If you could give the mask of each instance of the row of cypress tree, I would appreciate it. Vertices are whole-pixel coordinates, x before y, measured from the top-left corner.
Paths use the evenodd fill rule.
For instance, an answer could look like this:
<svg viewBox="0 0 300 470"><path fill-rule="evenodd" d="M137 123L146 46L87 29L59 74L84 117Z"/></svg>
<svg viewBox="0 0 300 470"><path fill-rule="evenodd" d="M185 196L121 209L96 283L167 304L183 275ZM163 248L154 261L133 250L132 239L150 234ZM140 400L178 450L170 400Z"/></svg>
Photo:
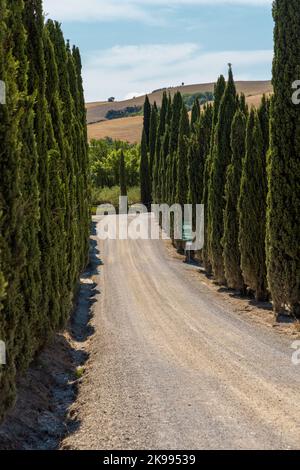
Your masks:
<svg viewBox="0 0 300 470"><path fill-rule="evenodd" d="M0 340L6 342L7 364L0 369L0 418L14 401L16 392L16 374L26 369L34 356L53 332L64 325L70 313L79 273L86 264L88 255L89 220L88 153L85 106L81 73L81 62L79 50L65 42L60 24L49 20L45 23L42 0L15 0L11 2L0 0L0 78L6 85L6 105L0 104L0 323Z"/></svg>
<svg viewBox="0 0 300 470"><path fill-rule="evenodd" d="M144 109L144 125L141 150L141 182L142 202L148 206L152 203L205 204L205 243L200 255L206 271L213 274L216 281L242 293L251 292L258 301L272 298L275 312L279 312L288 307L293 314L300 315L300 151L299 141L300 119L299 107L292 103L291 88L300 71L297 59L300 53L300 11L296 1L276 0L273 9L275 24L275 56L273 70L274 95L271 100L264 96L258 109L248 109L244 95L237 95L230 63L228 81L221 75L215 85L213 105L208 104L201 110L196 99L190 119L179 91L172 99L164 93L160 110L146 98Z"/></svg>

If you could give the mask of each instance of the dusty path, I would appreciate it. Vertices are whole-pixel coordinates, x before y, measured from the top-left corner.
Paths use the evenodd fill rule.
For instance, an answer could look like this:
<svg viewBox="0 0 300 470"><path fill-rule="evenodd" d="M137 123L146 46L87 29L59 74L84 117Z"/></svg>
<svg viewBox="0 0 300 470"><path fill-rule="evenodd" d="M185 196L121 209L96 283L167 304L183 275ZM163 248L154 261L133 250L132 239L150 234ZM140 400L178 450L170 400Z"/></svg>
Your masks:
<svg viewBox="0 0 300 470"><path fill-rule="evenodd" d="M291 364L291 340L237 315L223 302L222 298L188 272L192 268L169 256L162 241L106 241L99 244L103 265L96 279L100 293L94 306L94 323L97 329L89 368L74 412L80 424L77 430L64 441L63 446L78 449L163 449L300 448L300 367Z"/></svg>

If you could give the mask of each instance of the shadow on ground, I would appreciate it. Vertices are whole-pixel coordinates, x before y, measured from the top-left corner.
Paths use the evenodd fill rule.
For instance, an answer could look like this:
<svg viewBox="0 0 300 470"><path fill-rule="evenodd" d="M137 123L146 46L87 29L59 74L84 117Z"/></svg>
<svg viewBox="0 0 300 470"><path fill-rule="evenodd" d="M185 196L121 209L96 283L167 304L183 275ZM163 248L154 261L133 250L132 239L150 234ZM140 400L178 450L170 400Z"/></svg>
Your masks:
<svg viewBox="0 0 300 470"><path fill-rule="evenodd" d="M200 268L198 272L212 282L213 285L217 287L217 292L220 293L226 294L231 298L244 301L246 306L250 308L252 307L256 309L272 313L273 311L273 306L272 302L268 301L259 301L255 300L254 296L250 291L245 292L241 292L227 287L215 281L212 275L206 272L200 262L199 264ZM278 325L283 324L297 324L299 321L287 310L276 317L274 314L274 319ZM188 264L197 264L193 262Z"/></svg>
<svg viewBox="0 0 300 470"><path fill-rule="evenodd" d="M0 427L0 450L53 450L58 448L61 440L68 432L76 430L80 423L75 420L69 421L69 409L76 398L78 386L84 374L84 366L89 357L88 346L89 341L94 333L94 328L89 324L93 314L92 307L100 293L93 278L99 274L101 263L95 237L96 233L96 224L92 224L92 236L90 240L90 262L85 271L81 276L76 305L69 324L64 332L56 334L39 356L35 360L25 375L18 380L18 398L15 406L9 413Z"/></svg>

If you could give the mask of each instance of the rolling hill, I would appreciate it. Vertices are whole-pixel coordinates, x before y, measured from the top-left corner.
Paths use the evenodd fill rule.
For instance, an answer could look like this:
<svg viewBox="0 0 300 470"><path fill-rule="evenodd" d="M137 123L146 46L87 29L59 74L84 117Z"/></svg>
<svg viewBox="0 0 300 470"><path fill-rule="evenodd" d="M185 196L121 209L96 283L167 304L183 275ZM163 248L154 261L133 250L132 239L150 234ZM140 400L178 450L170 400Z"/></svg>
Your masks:
<svg viewBox="0 0 300 470"><path fill-rule="evenodd" d="M110 137L114 139L125 140L131 143L135 143L140 141L143 120L142 116L125 117L119 119L107 120L106 115L109 110L119 111L129 107L136 107L143 106L145 95L129 100L111 103L107 102L95 102L86 104L87 111L88 131L89 140ZM237 92L245 94L247 101L249 105L258 106L261 100L262 95L272 93L272 86L270 81L242 81L236 83ZM199 84L159 90L148 95L151 103L155 101L160 107L163 91L171 92L172 97L178 90L183 94L191 94L208 92L212 92L214 88L214 83Z"/></svg>

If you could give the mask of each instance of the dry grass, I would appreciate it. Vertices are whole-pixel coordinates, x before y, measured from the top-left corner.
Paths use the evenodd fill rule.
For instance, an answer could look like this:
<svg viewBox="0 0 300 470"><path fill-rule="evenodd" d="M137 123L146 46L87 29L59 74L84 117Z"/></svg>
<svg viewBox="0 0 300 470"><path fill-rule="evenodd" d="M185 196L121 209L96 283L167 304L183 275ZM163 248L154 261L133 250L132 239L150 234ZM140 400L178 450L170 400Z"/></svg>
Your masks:
<svg viewBox="0 0 300 470"><path fill-rule="evenodd" d="M140 97L134 98L129 100L111 103L105 102L99 102L87 103L86 107L88 112L88 123L98 122L104 120L108 110L120 110L127 107L142 106L145 100L145 96ZM268 93L272 92L272 86L270 81L246 81L244 82L236 82L236 85L238 93L243 92L247 97L250 96L261 95L264 93ZM189 94L209 92L213 92L214 88L214 83L210 83L206 84L198 84L175 88L166 89L173 96L178 89L183 94ZM149 101L153 104L155 100L158 105L160 105L162 100L163 90L157 92L149 94Z"/></svg>
<svg viewBox="0 0 300 470"><path fill-rule="evenodd" d="M127 141L130 143L136 143L140 141L141 137L143 121L143 116L136 116L134 117L130 117L106 121L94 124L88 125L88 134L89 140L94 139L101 139L106 137L110 137L117 140Z"/></svg>
<svg viewBox="0 0 300 470"><path fill-rule="evenodd" d="M139 116L117 119L108 121L104 119L107 111L112 109L119 110L129 106L142 106L146 97L142 96L134 99L113 103L101 102L87 103L88 133L90 139L100 139L106 137L127 141L131 143L136 143L140 141L141 137L143 118ZM247 99L248 105L258 106L261 100L262 95L272 93L272 86L270 81L254 81L250 82L236 82L237 93L244 93ZM214 87L214 83L193 85L168 89L173 96L177 90L184 94L191 94L209 91L213 91ZM155 100L159 106L161 103L163 91L153 93L148 96L152 104Z"/></svg>

